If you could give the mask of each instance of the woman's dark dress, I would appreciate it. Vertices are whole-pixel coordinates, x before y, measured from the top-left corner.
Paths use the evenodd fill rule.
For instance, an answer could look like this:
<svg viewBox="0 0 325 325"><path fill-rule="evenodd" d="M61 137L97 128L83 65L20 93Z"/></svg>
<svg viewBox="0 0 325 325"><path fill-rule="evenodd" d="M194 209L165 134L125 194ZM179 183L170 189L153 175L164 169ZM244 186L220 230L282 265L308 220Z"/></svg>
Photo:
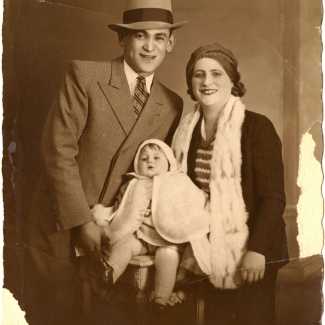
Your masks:
<svg viewBox="0 0 325 325"><path fill-rule="evenodd" d="M281 147L281 142L272 123L265 116L246 110L244 122L242 126L242 136L241 140L242 162L241 172L243 197L249 217L248 221L249 233L248 250L254 251L264 255L266 259L266 269L264 279L251 285L246 284L238 290L223 290L215 289L207 280L206 301L206 325L218 324L222 325L233 324L253 324L260 325L275 324L275 285L278 269L288 263L288 254L284 220L282 216L285 208L284 177ZM194 130L191 142L188 159L188 174L195 183L200 186L196 180L195 168L197 152L201 137L200 130L201 122L200 118Z"/></svg>

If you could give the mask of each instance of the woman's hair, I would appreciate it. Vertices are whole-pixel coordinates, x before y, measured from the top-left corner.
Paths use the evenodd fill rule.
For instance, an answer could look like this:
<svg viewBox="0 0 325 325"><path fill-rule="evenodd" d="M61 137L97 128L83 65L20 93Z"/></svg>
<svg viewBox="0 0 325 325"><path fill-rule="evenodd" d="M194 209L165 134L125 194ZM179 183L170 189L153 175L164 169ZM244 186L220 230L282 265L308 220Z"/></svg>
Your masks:
<svg viewBox="0 0 325 325"><path fill-rule="evenodd" d="M197 100L194 95L192 88L192 78L194 70L194 67L197 61L202 58L211 58L216 60L223 68L226 72L232 82L234 86L232 87L231 94L237 97L241 97L245 94L246 90L243 83L240 80L241 76L239 72L237 61L230 50L226 49L221 45L217 43L201 47L194 52L193 52L191 57L187 65L186 72L186 76L188 88L187 92L195 102Z"/></svg>

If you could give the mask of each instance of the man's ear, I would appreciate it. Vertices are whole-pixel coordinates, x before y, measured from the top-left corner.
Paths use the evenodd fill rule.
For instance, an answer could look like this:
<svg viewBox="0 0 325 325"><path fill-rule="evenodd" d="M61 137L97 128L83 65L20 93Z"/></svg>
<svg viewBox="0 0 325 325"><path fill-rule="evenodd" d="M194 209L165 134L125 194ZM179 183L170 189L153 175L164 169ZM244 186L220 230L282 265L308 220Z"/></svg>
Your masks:
<svg viewBox="0 0 325 325"><path fill-rule="evenodd" d="M127 34L126 33L124 30L120 30L118 33L118 40L121 47L124 47L125 45L125 38Z"/></svg>
<svg viewBox="0 0 325 325"><path fill-rule="evenodd" d="M175 34L171 34L170 38L168 40L167 48L167 52L171 52L176 42L176 38Z"/></svg>

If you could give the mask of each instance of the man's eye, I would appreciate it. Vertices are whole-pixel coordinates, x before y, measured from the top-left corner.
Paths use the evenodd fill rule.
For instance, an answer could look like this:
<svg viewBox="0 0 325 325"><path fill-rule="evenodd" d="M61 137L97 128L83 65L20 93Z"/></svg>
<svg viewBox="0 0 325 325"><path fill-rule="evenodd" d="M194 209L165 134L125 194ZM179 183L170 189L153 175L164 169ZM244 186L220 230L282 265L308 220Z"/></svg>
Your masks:
<svg viewBox="0 0 325 325"><path fill-rule="evenodd" d="M143 39L146 37L142 34L136 34L135 37L139 39Z"/></svg>
<svg viewBox="0 0 325 325"><path fill-rule="evenodd" d="M166 40L165 39L164 37L158 36L160 37L156 37L156 40L161 42L162 41Z"/></svg>

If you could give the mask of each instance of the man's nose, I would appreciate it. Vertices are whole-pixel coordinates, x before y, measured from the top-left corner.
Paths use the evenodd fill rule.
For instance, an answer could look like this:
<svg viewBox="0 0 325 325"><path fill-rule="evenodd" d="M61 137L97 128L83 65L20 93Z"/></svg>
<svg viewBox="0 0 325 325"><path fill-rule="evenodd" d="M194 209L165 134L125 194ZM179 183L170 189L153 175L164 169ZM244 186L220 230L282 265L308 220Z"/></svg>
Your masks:
<svg viewBox="0 0 325 325"><path fill-rule="evenodd" d="M155 39L148 37L145 42L144 47L147 51L153 51L154 47L154 40Z"/></svg>

